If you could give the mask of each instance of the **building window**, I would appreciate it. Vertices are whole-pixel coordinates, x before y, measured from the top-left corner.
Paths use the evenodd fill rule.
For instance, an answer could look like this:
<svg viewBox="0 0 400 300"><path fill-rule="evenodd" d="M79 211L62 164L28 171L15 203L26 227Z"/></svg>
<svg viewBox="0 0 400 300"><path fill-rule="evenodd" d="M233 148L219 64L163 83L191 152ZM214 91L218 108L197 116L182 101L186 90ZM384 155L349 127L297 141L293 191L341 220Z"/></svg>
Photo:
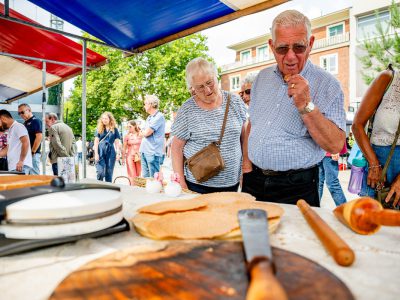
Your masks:
<svg viewBox="0 0 400 300"><path fill-rule="evenodd" d="M332 74L338 74L338 54L336 53L332 54L326 55L320 57L320 66L327 71Z"/></svg>
<svg viewBox="0 0 400 300"><path fill-rule="evenodd" d="M262 45L264 46L257 47L257 61L265 61L269 59L269 50L268 45Z"/></svg>
<svg viewBox="0 0 400 300"><path fill-rule="evenodd" d="M234 76L230 77L230 89L231 91L235 91L240 89L240 75L236 75L238 76Z"/></svg>
<svg viewBox="0 0 400 300"><path fill-rule="evenodd" d="M336 24L335 24L328 26L327 27L327 38L339 35L343 35L344 34L344 30L345 24L344 22Z"/></svg>
<svg viewBox="0 0 400 300"><path fill-rule="evenodd" d="M377 31L376 25L378 21L379 20L382 26L384 33L387 29L389 25L390 19L390 15L389 11L384 11L377 14L372 14L367 16L359 17L357 20L357 38L360 39L373 38L379 35Z"/></svg>
<svg viewBox="0 0 400 300"><path fill-rule="evenodd" d="M241 57L240 59L243 64L246 64L251 62L251 51L249 50L244 50L246 51L242 51L240 55Z"/></svg>

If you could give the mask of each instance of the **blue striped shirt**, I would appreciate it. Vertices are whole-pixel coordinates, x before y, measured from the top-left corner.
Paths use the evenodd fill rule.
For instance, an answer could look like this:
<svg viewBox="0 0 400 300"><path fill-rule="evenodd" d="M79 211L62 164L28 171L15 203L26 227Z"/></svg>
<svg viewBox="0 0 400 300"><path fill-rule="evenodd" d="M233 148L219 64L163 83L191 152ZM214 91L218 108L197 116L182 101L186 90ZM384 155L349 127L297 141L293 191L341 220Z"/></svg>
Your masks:
<svg viewBox="0 0 400 300"><path fill-rule="evenodd" d="M312 167L321 161L325 155L325 151L312 139L293 101L288 95L288 87L276 65L261 71L252 85L251 100L249 110L251 129L249 140L249 159L260 168L281 171ZM344 96L339 82L331 74L307 61L300 75L309 82L311 99L325 117L333 122L341 129L345 131L345 125Z"/></svg>

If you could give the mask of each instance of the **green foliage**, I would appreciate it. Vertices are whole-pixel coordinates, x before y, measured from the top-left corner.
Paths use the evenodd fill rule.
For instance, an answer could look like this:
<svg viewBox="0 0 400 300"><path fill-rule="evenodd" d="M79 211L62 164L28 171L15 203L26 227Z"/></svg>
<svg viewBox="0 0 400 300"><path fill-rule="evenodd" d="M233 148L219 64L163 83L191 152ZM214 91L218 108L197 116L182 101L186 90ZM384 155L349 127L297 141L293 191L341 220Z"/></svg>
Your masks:
<svg viewBox="0 0 400 300"><path fill-rule="evenodd" d="M383 24L378 18L378 12L376 12L377 21L376 26L378 35L374 38L368 38L363 41L362 48L368 53L364 56L358 57L363 67L362 77L365 83L369 85L373 80L377 74L387 68L388 64L391 62L396 69L400 66L400 38L397 33L400 29L400 7L392 0L392 3L389 9L391 18L389 24Z"/></svg>
<svg viewBox="0 0 400 300"><path fill-rule="evenodd" d="M108 58L108 63L100 68L87 73L87 134L88 138L92 137L99 117L103 111L112 111L118 123L125 120L145 118L146 114L143 107L143 99L146 94L155 94L161 99L160 110L165 112L168 119L170 110L178 107L190 96L185 84L185 68L187 63L195 57L204 57L211 60L207 55L208 48L206 44L207 38L200 34L194 34L147 51L143 53L126 57L119 51L95 44L89 48ZM78 76L74 82L74 89L70 98L69 115L68 122L76 134L81 134L81 118L82 106L81 102L82 84L82 77Z"/></svg>
<svg viewBox="0 0 400 300"><path fill-rule="evenodd" d="M62 92L63 86L62 84L58 84L48 89L48 99L47 103L50 105L57 105L61 103Z"/></svg>

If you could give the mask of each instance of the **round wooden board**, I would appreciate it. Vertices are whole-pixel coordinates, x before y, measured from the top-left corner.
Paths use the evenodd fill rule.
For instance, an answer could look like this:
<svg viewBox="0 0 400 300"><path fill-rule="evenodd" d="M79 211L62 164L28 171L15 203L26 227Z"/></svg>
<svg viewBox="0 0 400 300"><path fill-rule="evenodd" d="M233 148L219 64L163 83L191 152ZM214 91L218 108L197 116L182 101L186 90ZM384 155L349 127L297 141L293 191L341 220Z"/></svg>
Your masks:
<svg viewBox="0 0 400 300"><path fill-rule="evenodd" d="M56 288L50 299L128 299L177 300L182 299L189 300L234 299L241 300L245 299L248 282L241 242L196 242L173 242L162 251L137 254L126 252L117 252L91 262L72 273ZM301 299L314 300L336 299L347 300L354 299L348 288L335 275L316 263L299 255L281 249L273 248L273 252L276 269L276 276L282 284L290 299Z"/></svg>

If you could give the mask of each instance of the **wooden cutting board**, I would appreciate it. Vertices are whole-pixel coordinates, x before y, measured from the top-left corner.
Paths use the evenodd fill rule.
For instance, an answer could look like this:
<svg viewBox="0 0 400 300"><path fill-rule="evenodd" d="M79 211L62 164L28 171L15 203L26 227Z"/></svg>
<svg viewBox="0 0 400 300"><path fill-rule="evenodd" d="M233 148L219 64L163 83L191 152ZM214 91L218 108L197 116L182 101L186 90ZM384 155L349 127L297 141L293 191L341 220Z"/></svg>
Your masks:
<svg viewBox="0 0 400 300"><path fill-rule="evenodd" d="M50 299L129 299L176 300L181 299L190 300L233 299L244 300L248 284L248 279L243 259L242 242L183 242L172 242L162 251L138 254L127 252L117 252L89 263L71 274L56 288ZM274 248L273 253L278 277L290 299L324 300L329 299L354 299L350 291L337 277L321 266L310 260L285 250Z"/></svg>

